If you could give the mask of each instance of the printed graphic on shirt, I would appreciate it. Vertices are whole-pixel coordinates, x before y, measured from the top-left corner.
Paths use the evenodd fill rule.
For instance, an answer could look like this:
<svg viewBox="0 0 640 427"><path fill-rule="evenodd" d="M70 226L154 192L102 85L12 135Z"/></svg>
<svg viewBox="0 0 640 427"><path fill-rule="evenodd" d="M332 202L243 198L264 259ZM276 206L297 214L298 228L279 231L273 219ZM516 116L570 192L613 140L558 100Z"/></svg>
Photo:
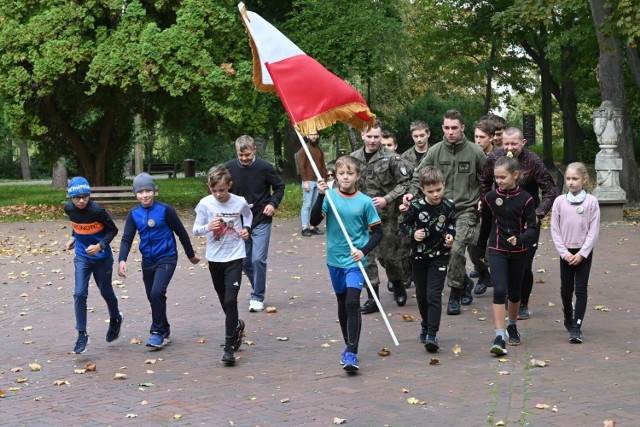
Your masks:
<svg viewBox="0 0 640 427"><path fill-rule="evenodd" d="M71 222L71 225L74 231L78 234L85 235L89 235L97 233L104 229L104 224L98 221L91 223L79 223Z"/></svg>
<svg viewBox="0 0 640 427"><path fill-rule="evenodd" d="M461 173L470 173L471 168L470 166L470 162L466 161L460 161L458 164L458 172Z"/></svg>
<svg viewBox="0 0 640 427"><path fill-rule="evenodd" d="M220 226L213 230L213 240L218 244L223 244L226 242L239 240L240 238L238 231L236 231L235 226L240 220L239 218L240 214L236 212L231 213L222 213L218 214L222 217L222 222Z"/></svg>

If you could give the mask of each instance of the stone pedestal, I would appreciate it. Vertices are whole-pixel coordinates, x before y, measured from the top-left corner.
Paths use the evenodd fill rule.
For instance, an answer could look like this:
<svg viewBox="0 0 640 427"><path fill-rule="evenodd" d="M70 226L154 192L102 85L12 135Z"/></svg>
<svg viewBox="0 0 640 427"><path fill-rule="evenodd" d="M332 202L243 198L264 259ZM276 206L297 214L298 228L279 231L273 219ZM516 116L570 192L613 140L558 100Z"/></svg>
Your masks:
<svg viewBox="0 0 640 427"><path fill-rule="evenodd" d="M597 175L596 180L596 186L592 193L598 200L600 205L602 222L619 221L623 220L623 208L626 203L626 192L620 187L619 174L623 167L623 161L617 150L618 141L622 131L622 109L613 107L611 101L603 101L600 107L594 110L593 117L594 130L601 150L596 156L595 167Z"/></svg>

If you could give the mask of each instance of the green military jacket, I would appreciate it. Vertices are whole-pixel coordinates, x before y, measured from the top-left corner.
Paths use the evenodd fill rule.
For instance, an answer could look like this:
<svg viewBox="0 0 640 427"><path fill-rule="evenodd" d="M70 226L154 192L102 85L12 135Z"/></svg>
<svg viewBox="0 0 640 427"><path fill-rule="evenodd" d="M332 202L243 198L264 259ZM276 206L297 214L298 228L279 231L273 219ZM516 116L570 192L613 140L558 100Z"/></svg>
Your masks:
<svg viewBox="0 0 640 427"><path fill-rule="evenodd" d="M367 164L365 158L364 147L354 151L351 155L360 161L362 174L359 184L359 190L370 197L382 197L387 201L387 205L380 213L381 219L392 218L396 218L399 214L395 201L403 196L406 192L409 182L409 173L405 164L397 153L381 145L371 158Z"/></svg>
<svg viewBox="0 0 640 427"><path fill-rule="evenodd" d="M409 171L410 177L412 177L419 164L415 151L415 147L411 147L402 154L401 157ZM422 158L426 155L426 151L425 153Z"/></svg>

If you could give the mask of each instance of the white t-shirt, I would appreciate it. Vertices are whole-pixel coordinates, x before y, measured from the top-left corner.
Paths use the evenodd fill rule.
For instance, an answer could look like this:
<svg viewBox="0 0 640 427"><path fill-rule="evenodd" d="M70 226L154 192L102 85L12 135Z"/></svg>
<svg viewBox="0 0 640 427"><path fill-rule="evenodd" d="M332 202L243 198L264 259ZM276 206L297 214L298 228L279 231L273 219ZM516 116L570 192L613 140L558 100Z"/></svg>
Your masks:
<svg viewBox="0 0 640 427"><path fill-rule="evenodd" d="M229 193L230 197L225 203L219 202L214 196L210 195L201 199L195 209L196 217L193 228L193 234L197 236L207 235L206 256L208 261L217 262L226 262L246 257L245 241L238 235L244 226L251 227L253 216L250 208L244 197ZM208 230L207 226L219 214L224 221L224 225L219 229L212 231Z"/></svg>

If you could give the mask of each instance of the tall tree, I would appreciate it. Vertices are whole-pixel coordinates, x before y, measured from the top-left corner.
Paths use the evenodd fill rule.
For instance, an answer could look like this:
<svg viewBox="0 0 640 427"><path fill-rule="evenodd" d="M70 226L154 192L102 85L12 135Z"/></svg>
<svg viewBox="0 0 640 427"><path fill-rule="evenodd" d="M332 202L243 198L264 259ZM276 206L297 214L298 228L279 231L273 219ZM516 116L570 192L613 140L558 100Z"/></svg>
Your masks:
<svg viewBox="0 0 640 427"><path fill-rule="evenodd" d="M610 100L616 108L621 108L623 113L623 134L618 146L623 162L623 169L620 175L621 187L626 191L628 200L632 202L640 202L640 189L638 175L638 169L634 154L631 127L630 129L625 92L623 68L623 52L616 28L610 25L612 16L612 6L607 0L589 0L600 48L597 72L598 81L601 90L602 100Z"/></svg>
<svg viewBox="0 0 640 427"><path fill-rule="evenodd" d="M251 85L251 70L244 32L234 2L227 0L184 0L180 2L152 2L109 0L90 0L82 2L53 2L42 0L0 0L0 91L0 97L7 102L7 114L23 136L35 138L54 159L65 154L77 162L81 171L96 185L121 179L121 167L132 143L133 120L134 114L141 114L144 122L152 124L160 120L168 127L179 129L185 120L195 120L212 133L237 133L238 127L247 132L265 129L266 113Z"/></svg>

